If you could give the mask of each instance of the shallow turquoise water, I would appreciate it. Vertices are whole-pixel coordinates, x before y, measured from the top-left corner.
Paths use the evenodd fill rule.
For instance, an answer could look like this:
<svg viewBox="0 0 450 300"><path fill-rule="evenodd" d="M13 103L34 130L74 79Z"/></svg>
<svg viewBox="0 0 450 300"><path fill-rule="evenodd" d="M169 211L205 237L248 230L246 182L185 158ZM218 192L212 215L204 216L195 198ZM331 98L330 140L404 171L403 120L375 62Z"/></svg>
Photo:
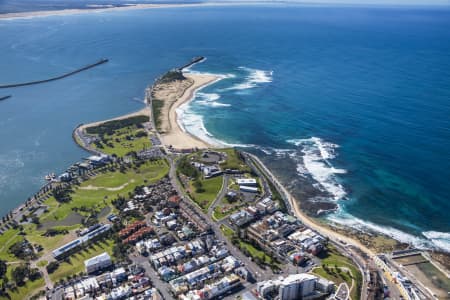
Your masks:
<svg viewBox="0 0 450 300"><path fill-rule="evenodd" d="M445 8L352 8L287 6L238 6L147 10L0 21L0 83L6 83L36 79L63 72L108 56L110 63L58 82L0 92L14 97L0 104L0 199L3 213L16 206L39 188L44 175L51 171L60 171L86 154L76 147L71 140L71 131L77 124L111 117L139 109L145 86L167 69L180 65L196 55L206 55L206 61L193 67L193 71L223 74L223 80L199 92L192 104L184 109L184 122L189 131L218 142L242 145L252 145L274 157L292 162L285 172L308 180L331 201L337 201L343 210L331 217L338 222L378 229L421 245L427 237L442 248L448 248L450 235L449 209L450 177L450 11Z"/></svg>

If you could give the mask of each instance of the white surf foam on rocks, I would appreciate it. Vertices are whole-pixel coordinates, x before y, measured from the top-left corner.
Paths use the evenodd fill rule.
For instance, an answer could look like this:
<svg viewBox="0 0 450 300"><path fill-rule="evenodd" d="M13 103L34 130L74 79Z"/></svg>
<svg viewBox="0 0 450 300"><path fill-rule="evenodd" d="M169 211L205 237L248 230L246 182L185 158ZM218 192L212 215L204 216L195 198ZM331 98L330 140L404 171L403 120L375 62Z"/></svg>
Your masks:
<svg viewBox="0 0 450 300"><path fill-rule="evenodd" d="M316 185L320 190L328 192L332 196L334 201L345 199L347 194L343 186L339 182L336 174L345 174L347 170L336 168L332 165L331 160L336 157L335 150L339 145L327 142L317 137L313 137L306 139L298 139L288 140L288 142L300 148L299 151L302 153L301 158L297 165L297 171L299 175L304 177L309 174L317 183Z"/></svg>

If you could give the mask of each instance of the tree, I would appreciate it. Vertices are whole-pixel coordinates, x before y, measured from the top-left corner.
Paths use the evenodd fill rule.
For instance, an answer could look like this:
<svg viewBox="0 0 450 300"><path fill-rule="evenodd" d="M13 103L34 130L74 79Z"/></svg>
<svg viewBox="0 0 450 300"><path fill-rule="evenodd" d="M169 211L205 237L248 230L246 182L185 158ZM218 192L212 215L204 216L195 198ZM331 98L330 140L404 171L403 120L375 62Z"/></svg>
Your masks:
<svg viewBox="0 0 450 300"><path fill-rule="evenodd" d="M40 225L40 222L39 217L35 216L33 216L32 219L32 223L37 224L35 225Z"/></svg>
<svg viewBox="0 0 450 300"><path fill-rule="evenodd" d="M7 266L6 261L2 260L0 260L0 278L4 278L6 274L7 270Z"/></svg>
<svg viewBox="0 0 450 300"><path fill-rule="evenodd" d="M20 265L14 269L13 268L12 275L11 273L13 279L16 283L18 286L22 286L24 283L26 278L29 274L29 272L30 270L28 265L21 264L23 265Z"/></svg>
<svg viewBox="0 0 450 300"><path fill-rule="evenodd" d="M46 267L47 272L50 274L51 274L57 270L59 266L59 262L55 261L53 261L49 263Z"/></svg>

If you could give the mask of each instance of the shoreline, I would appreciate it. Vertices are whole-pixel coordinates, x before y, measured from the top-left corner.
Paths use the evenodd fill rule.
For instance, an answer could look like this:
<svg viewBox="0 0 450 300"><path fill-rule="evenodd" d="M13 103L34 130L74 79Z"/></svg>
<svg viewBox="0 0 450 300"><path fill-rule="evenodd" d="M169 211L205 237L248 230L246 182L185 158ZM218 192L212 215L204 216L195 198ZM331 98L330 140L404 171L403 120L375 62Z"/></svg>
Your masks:
<svg viewBox="0 0 450 300"><path fill-rule="evenodd" d="M28 19L41 17L75 15L77 14L98 13L106 12L123 11L131 10L150 9L180 7L195 7L205 5L202 3L195 3L191 4L130 4L123 6L94 7L79 8L73 9L51 10L34 11L26 12L20 12L0 14L0 20L5 20Z"/></svg>
<svg viewBox="0 0 450 300"><path fill-rule="evenodd" d="M350 245L353 245L359 248L364 252L372 258L376 253L364 245L358 240L336 232L316 222L300 209L298 202L294 196L284 187L277 178L265 165L257 156L247 153L255 161L256 161L263 170L270 178L269 178L275 185L277 189L281 190L282 194L286 197L289 204L288 210L294 215L300 219L304 224L318 232L320 234L328 237L337 243L339 241L343 241Z"/></svg>
<svg viewBox="0 0 450 300"><path fill-rule="evenodd" d="M111 121L126 119L132 117L140 115L150 115L150 107L146 105L143 108L137 111L116 117L99 121L95 121L90 123L84 124L80 124L77 128L84 131L86 128L91 127L97 126L106 122Z"/></svg>
<svg viewBox="0 0 450 300"><path fill-rule="evenodd" d="M202 89L220 80L219 76L200 74L182 73L186 78L192 80L193 82L190 86L185 89L181 96L176 99L170 106L161 113L166 116L169 128L168 132L160 133L162 143L167 146L171 146L176 149L181 149L196 148L203 149L215 146L191 134L183 127L180 121L179 114L177 111L180 107L187 104L194 99L196 93Z"/></svg>

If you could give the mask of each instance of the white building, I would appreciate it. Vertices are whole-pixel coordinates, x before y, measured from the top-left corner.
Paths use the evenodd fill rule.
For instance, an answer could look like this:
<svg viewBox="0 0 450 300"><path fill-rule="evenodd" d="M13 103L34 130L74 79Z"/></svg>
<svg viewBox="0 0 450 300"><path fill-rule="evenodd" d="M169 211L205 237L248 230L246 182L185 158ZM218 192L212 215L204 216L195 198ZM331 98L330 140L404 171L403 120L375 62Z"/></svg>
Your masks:
<svg viewBox="0 0 450 300"><path fill-rule="evenodd" d="M291 300L302 299L314 293L315 287L316 282L318 278L312 275L302 273L304 274L294 274L287 277L281 282L279 289L279 300Z"/></svg>
<svg viewBox="0 0 450 300"><path fill-rule="evenodd" d="M290 300L315 299L333 291L334 286L333 282L328 281L306 273L302 273L300 274L293 274L283 278L261 282L257 283L257 290L260 296L265 299L269 296L273 296L277 293L280 300Z"/></svg>
<svg viewBox="0 0 450 300"><path fill-rule="evenodd" d="M257 186L257 182L256 179L252 178L240 178L236 180L236 183L240 186L244 186L255 187Z"/></svg>
<svg viewBox="0 0 450 300"><path fill-rule="evenodd" d="M97 256L91 258L87 260L85 260L84 265L85 263L86 272L89 274L103 269L108 267L112 265L111 257L110 257L108 253L105 252Z"/></svg>

